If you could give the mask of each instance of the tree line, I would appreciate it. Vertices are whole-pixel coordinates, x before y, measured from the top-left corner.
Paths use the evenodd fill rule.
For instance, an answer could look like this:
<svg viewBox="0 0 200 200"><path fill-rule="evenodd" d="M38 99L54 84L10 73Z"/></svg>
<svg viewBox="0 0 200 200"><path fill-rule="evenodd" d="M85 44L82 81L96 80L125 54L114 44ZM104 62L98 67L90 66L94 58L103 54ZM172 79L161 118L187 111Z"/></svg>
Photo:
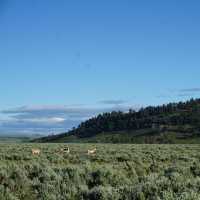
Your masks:
<svg viewBox="0 0 200 200"><path fill-rule="evenodd" d="M145 108L141 108L138 112L131 109L127 112L115 111L108 113L99 114L99 115L81 123L77 128L73 128L73 130L69 131L68 134L75 135L79 137L89 137L97 134L103 132L109 132L127 130L135 130L149 128L158 127L161 125L183 125L188 124L194 126L198 128L200 127L200 99L192 99L185 102L174 103L170 103L166 105L156 106L149 106Z"/></svg>

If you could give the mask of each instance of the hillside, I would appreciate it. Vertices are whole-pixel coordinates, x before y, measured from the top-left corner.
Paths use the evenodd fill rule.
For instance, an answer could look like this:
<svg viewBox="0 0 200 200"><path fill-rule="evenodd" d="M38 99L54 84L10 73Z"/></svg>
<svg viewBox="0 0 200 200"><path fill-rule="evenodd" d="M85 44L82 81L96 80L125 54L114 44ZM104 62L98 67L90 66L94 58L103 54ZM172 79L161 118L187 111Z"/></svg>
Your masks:
<svg viewBox="0 0 200 200"><path fill-rule="evenodd" d="M91 142L114 143L200 143L200 99L192 99L186 102L170 103L166 105L158 106L151 106L144 108L142 108L138 111L130 110L126 113L114 111L110 113L105 113L101 114L82 123L76 128L68 132L57 135L40 138L33 142Z"/></svg>

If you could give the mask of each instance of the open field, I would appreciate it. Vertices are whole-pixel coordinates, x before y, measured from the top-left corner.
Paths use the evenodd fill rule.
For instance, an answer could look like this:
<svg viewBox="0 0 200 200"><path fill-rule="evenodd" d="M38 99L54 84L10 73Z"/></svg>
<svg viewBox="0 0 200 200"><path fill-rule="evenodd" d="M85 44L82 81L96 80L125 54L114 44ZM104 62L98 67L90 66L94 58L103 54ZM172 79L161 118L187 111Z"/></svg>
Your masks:
<svg viewBox="0 0 200 200"><path fill-rule="evenodd" d="M79 138L75 136L71 135L72 136L67 136L67 135L57 139L52 142L59 143L108 143L119 144L123 143L124 144L200 144L200 139L199 135L189 136L184 136L184 134L176 132L171 131L160 134L157 134L157 132L153 130L149 129L144 130L143 128L143 130L133 131L128 131L130 132L124 131L97 134L94 136L86 138ZM36 141L37 143L38 141L42 142L42 138L37 138Z"/></svg>
<svg viewBox="0 0 200 200"><path fill-rule="evenodd" d="M17 137L12 136L14 137L10 136L11 137L0 136L0 143L21 143L28 142L32 139L28 137L18 137L16 136Z"/></svg>
<svg viewBox="0 0 200 200"><path fill-rule="evenodd" d="M200 145L136 145L102 144L6 144L0 144L0 199L15 200L13 199L27 200L58 200L67 199L71 200L92 199L109 199L136 199L140 200L149 199L180 199L195 200L200 199ZM32 155L31 150L33 147L41 150L41 155ZM96 147L97 151L95 155L87 155L87 150ZM60 148L70 146L70 154L60 152Z"/></svg>

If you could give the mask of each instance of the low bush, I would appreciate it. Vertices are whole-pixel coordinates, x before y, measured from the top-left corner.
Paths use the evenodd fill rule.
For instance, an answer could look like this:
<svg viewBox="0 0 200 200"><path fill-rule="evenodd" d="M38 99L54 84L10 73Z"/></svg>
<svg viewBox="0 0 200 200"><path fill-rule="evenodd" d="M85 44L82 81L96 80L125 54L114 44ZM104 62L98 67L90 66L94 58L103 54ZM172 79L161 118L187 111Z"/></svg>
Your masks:
<svg viewBox="0 0 200 200"><path fill-rule="evenodd" d="M87 155L87 149L93 148L95 144L68 144L73 153L68 154L64 153L58 153L58 150L66 146L65 144L21 144L19 145L15 144L11 145L1 144L0 149L0 199L5 200L80 200L155 200L164 199L169 200L176 199L185 200L200 199L200 146L196 145L124 145L96 144L97 149L97 153L93 155ZM41 154L35 156L31 154L32 147L41 149Z"/></svg>

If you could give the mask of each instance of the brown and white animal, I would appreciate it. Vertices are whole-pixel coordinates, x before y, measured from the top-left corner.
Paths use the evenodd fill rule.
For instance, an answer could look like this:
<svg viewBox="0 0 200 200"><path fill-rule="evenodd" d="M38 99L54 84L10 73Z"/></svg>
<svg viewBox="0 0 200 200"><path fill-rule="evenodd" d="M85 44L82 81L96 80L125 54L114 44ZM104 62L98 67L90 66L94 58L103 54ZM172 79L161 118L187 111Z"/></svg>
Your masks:
<svg viewBox="0 0 200 200"><path fill-rule="evenodd" d="M88 155L92 155L96 153L97 149L95 147L94 149L88 150L87 153Z"/></svg>
<svg viewBox="0 0 200 200"><path fill-rule="evenodd" d="M41 151L39 150L41 149L32 149L32 154L35 155L39 155Z"/></svg>
<svg viewBox="0 0 200 200"><path fill-rule="evenodd" d="M62 154L63 153L68 153L69 155L70 151L69 147L65 148L63 148L60 150Z"/></svg>

